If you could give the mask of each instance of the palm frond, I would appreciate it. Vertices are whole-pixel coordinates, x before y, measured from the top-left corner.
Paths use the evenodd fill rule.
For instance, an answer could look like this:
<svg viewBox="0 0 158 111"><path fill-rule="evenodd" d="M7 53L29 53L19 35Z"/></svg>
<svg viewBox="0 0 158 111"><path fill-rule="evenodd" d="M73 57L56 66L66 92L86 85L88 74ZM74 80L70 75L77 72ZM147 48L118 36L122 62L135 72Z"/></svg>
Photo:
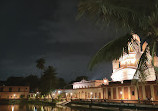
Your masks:
<svg viewBox="0 0 158 111"><path fill-rule="evenodd" d="M124 52L128 53L128 43L131 42L131 41L133 37L131 34L125 34L127 35L118 38L112 41L111 41L101 48L92 59L89 64L89 69L92 70L92 69L96 64L106 61L111 61L115 59L119 59L120 55L121 57L123 53Z"/></svg>
<svg viewBox="0 0 158 111"><path fill-rule="evenodd" d="M84 15L87 15L91 18L96 20L97 21L108 22L112 21L118 24L118 23L123 25L121 26L126 26L129 24L126 24L129 19L131 23L134 19L138 16L136 16L135 12L128 8L124 7L119 7L115 5L112 4L110 0L81 0L79 4L78 13L79 11L78 17L80 17Z"/></svg>
<svg viewBox="0 0 158 111"><path fill-rule="evenodd" d="M148 16L148 22L150 26L150 30L152 30L155 35L158 36L158 8L156 4L155 9L151 14L152 15Z"/></svg>
<svg viewBox="0 0 158 111"><path fill-rule="evenodd" d="M154 57L155 58L157 51L157 46L156 48L157 44L157 41L153 41L149 44L150 46L150 53L152 57L152 65L154 68L156 78L158 78L158 69L157 64L156 66L154 59L155 61ZM158 82L158 81L157 80L157 82Z"/></svg>
<svg viewBox="0 0 158 111"><path fill-rule="evenodd" d="M147 7L148 6L144 4L141 6L144 10L135 10L135 8L138 9L140 8L140 4L139 6L134 3L137 3L137 0L131 2L126 0L124 1L119 1L121 2L114 0L80 0L78 7L78 17L76 18L79 18L83 16L87 16L93 20L97 22L103 22L104 25L109 23L113 23L117 26L128 29L132 30L136 32L142 28L146 28L147 22L146 22L148 18L147 18L143 12L145 11ZM148 12L147 10L146 12Z"/></svg>
<svg viewBox="0 0 158 111"><path fill-rule="evenodd" d="M145 49L145 50L141 56L139 60L137 68L133 78L135 81L135 79L139 79L139 81L144 82L146 81L147 76L148 76L146 72L148 68L147 63L148 59L147 54L149 49L148 45Z"/></svg>
<svg viewBox="0 0 158 111"><path fill-rule="evenodd" d="M153 46L151 48L152 51L149 52L151 52L152 60L152 66L154 66L154 59L156 51L155 48L156 50L156 42L154 40Z"/></svg>
<svg viewBox="0 0 158 111"><path fill-rule="evenodd" d="M158 35L158 27L157 29L158 23L158 5L157 7L158 1L156 0L151 0L153 1L147 0L142 1L136 0L131 0L133 1L127 0L81 0L79 1L78 10L78 17L76 18L80 18L83 16L87 16L98 23L98 22L105 26L110 23L114 24L120 28L133 31L133 32L138 34L142 33L146 35L149 32L156 33L154 34Z"/></svg>

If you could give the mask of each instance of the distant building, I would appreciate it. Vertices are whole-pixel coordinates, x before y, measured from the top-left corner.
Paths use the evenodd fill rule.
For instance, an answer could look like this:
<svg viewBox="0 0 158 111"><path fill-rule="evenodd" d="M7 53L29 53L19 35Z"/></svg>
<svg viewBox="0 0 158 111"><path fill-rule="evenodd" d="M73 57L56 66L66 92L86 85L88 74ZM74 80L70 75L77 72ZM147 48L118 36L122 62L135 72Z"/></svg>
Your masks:
<svg viewBox="0 0 158 111"><path fill-rule="evenodd" d="M21 98L25 99L28 98L29 92L30 91L29 86L0 86L0 99L23 99Z"/></svg>
<svg viewBox="0 0 158 111"><path fill-rule="evenodd" d="M79 82L74 82L73 85L73 89L84 88L97 87L103 84L108 84L108 80L106 79L102 79L104 80L92 80L90 81L82 80Z"/></svg>

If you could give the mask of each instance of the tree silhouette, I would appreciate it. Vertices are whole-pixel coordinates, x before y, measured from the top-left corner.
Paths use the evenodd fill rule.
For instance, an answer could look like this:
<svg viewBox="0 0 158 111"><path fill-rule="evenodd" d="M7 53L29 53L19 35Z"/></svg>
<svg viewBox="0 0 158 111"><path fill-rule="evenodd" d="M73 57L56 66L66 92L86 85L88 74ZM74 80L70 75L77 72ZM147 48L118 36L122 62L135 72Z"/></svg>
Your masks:
<svg viewBox="0 0 158 111"><path fill-rule="evenodd" d="M40 88L41 94L49 94L53 100L52 94L52 91L56 89L57 85L57 80L56 73L57 75L55 68L52 66L48 66L47 70L46 68L44 72L44 73L41 77L41 87Z"/></svg>
<svg viewBox="0 0 158 111"><path fill-rule="evenodd" d="M41 59L36 60L36 67L41 70L41 77L42 75L42 71L44 71L45 67L45 59L43 58L39 58Z"/></svg>

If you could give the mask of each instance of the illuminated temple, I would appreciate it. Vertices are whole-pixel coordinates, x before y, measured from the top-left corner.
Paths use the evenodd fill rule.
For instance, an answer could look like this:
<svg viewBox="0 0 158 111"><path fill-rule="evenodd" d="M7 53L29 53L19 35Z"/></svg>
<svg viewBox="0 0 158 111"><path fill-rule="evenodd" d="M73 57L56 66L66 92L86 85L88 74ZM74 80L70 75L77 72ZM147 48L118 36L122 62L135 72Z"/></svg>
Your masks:
<svg viewBox="0 0 158 111"><path fill-rule="evenodd" d="M75 82L71 85L73 85L73 89L59 89L53 92L54 98L58 98L61 92L65 94L63 98L65 98L67 101L75 99L79 100L83 99L88 100L88 99L99 100L97 99L113 101L114 100L113 102L117 102L120 100L126 100L123 102L130 103L137 103L137 100L141 100L144 101L148 100L152 98L154 101L158 101L158 85L156 81L156 78L154 69L151 63L152 59L152 58L149 52L149 49L146 50L147 43L146 42L141 46L140 39L138 35L134 34L133 37L132 41L128 44L128 54L124 52L122 56L117 60L112 61L113 66L112 81L107 80L106 78L101 80L89 80L91 81L82 80L78 82ZM146 61L147 67L145 71L146 79L146 84L141 84L141 82L138 83L138 85L132 83L131 79L139 79L137 73L135 74L138 64L140 58L144 51L145 49L147 52L147 56L148 60ZM158 67L158 57L154 56L154 65Z"/></svg>
<svg viewBox="0 0 158 111"><path fill-rule="evenodd" d="M134 34L133 37L133 41L131 41L128 45L128 49L129 53L128 54L124 52L122 57L121 57L117 60L115 60L112 62L113 66L113 72L111 77L113 81L118 81L129 80L133 79L134 75L136 71L139 60L141 56L144 51L147 44L146 41L142 46L142 47L141 49L140 43L140 39L138 35ZM146 81L154 81L156 78L154 69L151 64L151 60L152 58L150 54L149 55L149 51L147 54L148 60L147 62L148 68L145 72L146 77ZM136 77L135 75L135 79L138 79L137 75Z"/></svg>

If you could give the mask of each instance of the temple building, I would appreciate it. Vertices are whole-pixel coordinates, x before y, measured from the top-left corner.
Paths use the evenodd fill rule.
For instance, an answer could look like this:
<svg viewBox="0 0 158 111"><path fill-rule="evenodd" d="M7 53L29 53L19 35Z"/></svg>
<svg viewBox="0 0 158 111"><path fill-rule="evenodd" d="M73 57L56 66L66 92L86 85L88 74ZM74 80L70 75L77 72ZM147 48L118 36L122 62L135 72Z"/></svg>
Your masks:
<svg viewBox="0 0 158 111"><path fill-rule="evenodd" d="M141 46L140 39L138 35L134 34L133 37L132 41L128 44L128 51L130 52L126 53L124 52L122 56L117 60L112 61L113 68L113 72L111 77L113 81L108 81L107 79L99 80L93 80L89 81L83 80L79 82L75 82L71 85L73 85L73 89L62 89L64 90L59 89L54 92L54 98L56 98L62 93L66 95L62 96L67 100L74 99L102 99L107 100L112 102L116 102L122 100L127 103L135 103L139 102L135 100L140 100L144 101L152 99L154 101L158 101L158 85L156 80L156 76L154 68L151 63L152 63L152 58L149 52L149 48L146 48L147 44L146 42ZM146 62L147 67L145 70L146 79L146 83L145 84L141 84L141 80L140 82L139 80L137 85L130 80L135 79L139 79L135 69L137 69L139 60L144 51L147 51L147 56L148 60ZM158 57L154 56L154 66L158 66Z"/></svg>
<svg viewBox="0 0 158 111"><path fill-rule="evenodd" d="M107 85L108 84L108 80L106 78L102 80L94 80L88 81L84 80L84 79L79 82L74 82L73 85L73 89L84 88L97 87L103 84L105 85L106 84Z"/></svg>
<svg viewBox="0 0 158 111"><path fill-rule="evenodd" d="M128 44L128 52L129 50L128 54L124 52L122 56L117 60L115 60L112 62L113 68L113 72L111 77L112 79L112 81L119 81L128 80L132 80L136 71L139 60L147 45L146 41L142 46L142 47L141 49L140 43L140 39L138 35L134 34L133 36L133 40ZM152 57L151 56L149 52L147 54L148 59L147 66L148 64L148 68L145 72L147 77L146 76L146 81L154 81L156 78L154 69L151 64ZM155 58L155 64L157 64L156 61L157 63L157 58ZM139 79L137 78L139 77L135 78L135 79Z"/></svg>

